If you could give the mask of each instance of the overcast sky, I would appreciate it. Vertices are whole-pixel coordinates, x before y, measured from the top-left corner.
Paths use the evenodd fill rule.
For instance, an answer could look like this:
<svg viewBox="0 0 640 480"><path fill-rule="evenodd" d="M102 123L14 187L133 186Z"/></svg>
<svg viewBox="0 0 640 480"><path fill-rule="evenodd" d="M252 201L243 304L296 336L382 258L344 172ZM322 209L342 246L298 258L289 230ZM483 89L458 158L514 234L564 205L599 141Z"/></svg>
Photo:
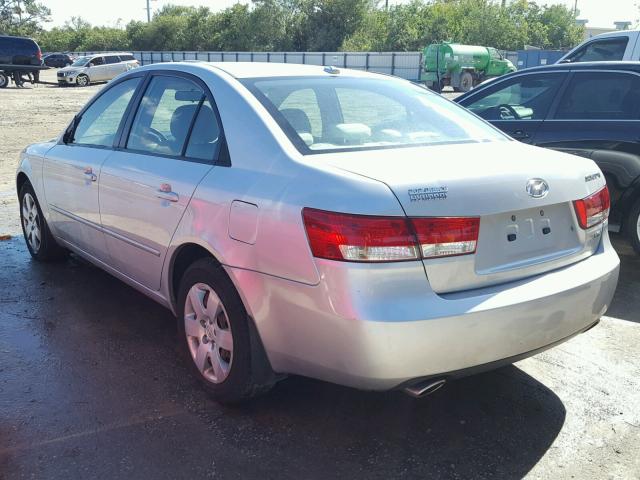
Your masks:
<svg viewBox="0 0 640 480"><path fill-rule="evenodd" d="M98 1L40 0L51 9L53 21L49 26L61 26L67 20L73 16L80 16L95 25L114 25L120 20L125 24L132 20L146 20L146 0L106 0ZM611 27L614 21L632 21L635 25L640 15L636 0L578 0L578 8L580 12L580 18L585 18L589 20L589 26L596 27ZM153 9L159 8L163 5L168 4L207 6L214 10L222 9L234 4L238 0L152 0L151 4ZM574 0L538 0L539 4L563 3L573 9ZM390 3L402 3L409 0L390 0Z"/></svg>

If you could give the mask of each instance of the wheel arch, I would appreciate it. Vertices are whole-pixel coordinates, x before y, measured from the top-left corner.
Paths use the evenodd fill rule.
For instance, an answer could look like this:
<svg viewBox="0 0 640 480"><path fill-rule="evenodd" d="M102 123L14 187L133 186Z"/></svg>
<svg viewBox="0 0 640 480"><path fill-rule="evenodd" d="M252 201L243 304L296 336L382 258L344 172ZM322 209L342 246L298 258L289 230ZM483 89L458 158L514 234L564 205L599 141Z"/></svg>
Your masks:
<svg viewBox="0 0 640 480"><path fill-rule="evenodd" d="M168 268L168 292L170 304L175 315L178 313L177 297L180 281L189 266L199 259L208 258L213 259L233 285L243 304L247 313L251 343L253 368L261 385L270 385L274 383L276 378L263 342L246 299L234 278L210 249L198 243L192 242L186 242L177 247L172 253Z"/></svg>
<svg viewBox="0 0 640 480"><path fill-rule="evenodd" d="M19 193L24 184L30 181L26 173L22 171L19 171L16 177L16 191Z"/></svg>

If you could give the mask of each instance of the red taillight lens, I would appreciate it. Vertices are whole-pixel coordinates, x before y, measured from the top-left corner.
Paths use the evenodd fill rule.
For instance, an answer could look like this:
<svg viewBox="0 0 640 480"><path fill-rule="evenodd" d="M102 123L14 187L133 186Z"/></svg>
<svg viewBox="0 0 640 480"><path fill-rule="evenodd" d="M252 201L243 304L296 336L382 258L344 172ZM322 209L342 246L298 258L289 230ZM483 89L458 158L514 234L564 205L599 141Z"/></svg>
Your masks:
<svg viewBox="0 0 640 480"><path fill-rule="evenodd" d="M314 257L336 260L367 262L381 262L411 260L420 258L414 236L410 230L406 219L393 217L375 217L337 213L305 208L303 212L304 223Z"/></svg>
<svg viewBox="0 0 640 480"><path fill-rule="evenodd" d="M596 225L602 222L608 218L610 206L610 198L608 189L605 185L605 187L593 194L583 199L574 201L574 206L579 224L582 229L586 229Z"/></svg>
<svg viewBox="0 0 640 480"><path fill-rule="evenodd" d="M36 55L37 59L37 60L41 60L42 58L42 53L40 49L39 48Z"/></svg>
<svg viewBox="0 0 640 480"><path fill-rule="evenodd" d="M315 257L335 260L365 262L386 262L469 254L475 253L479 230L479 218L463 218L455 217L410 219L399 217L377 217L337 213L305 208L302 214L312 252Z"/></svg>
<svg viewBox="0 0 640 480"><path fill-rule="evenodd" d="M476 217L467 218L455 217L435 217L433 218L415 218L410 220L416 233L423 258L461 255L475 253L479 232L480 219Z"/></svg>

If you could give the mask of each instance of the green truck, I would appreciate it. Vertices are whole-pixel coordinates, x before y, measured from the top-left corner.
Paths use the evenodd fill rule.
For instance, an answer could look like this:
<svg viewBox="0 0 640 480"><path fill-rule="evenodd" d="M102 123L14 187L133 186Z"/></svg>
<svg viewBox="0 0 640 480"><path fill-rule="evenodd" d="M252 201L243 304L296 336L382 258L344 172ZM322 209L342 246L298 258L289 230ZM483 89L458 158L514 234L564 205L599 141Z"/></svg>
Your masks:
<svg viewBox="0 0 640 480"><path fill-rule="evenodd" d="M439 91L446 86L452 86L455 91L468 91L486 79L515 71L516 67L495 48L443 42L428 45L423 52L424 65L421 79L428 87Z"/></svg>

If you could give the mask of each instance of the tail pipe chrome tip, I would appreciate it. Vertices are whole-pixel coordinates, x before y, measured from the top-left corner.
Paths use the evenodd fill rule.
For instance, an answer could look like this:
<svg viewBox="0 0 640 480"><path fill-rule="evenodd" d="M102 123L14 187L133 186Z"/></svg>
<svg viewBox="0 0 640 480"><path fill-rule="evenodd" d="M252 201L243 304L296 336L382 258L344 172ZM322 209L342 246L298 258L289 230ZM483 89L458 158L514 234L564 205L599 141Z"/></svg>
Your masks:
<svg viewBox="0 0 640 480"><path fill-rule="evenodd" d="M415 398L420 398L431 394L443 387L446 382L446 379L439 379L435 380L427 380L404 388L403 391L408 395Z"/></svg>

